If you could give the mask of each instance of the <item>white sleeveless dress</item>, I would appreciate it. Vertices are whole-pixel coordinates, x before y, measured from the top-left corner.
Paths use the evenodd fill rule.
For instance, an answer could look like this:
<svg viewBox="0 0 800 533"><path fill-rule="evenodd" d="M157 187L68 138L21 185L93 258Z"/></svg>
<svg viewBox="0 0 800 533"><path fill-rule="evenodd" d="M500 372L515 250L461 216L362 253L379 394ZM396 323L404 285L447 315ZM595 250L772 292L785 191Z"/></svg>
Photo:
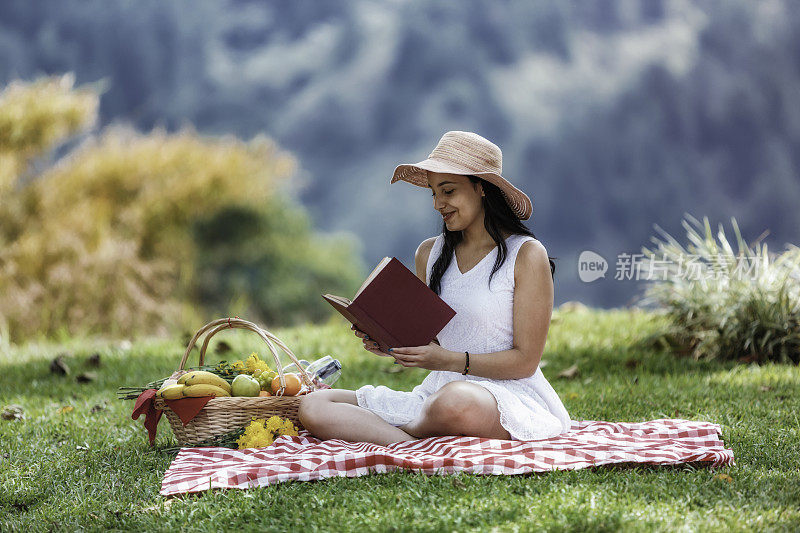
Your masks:
<svg viewBox="0 0 800 533"><path fill-rule="evenodd" d="M396 391L385 386L364 385L355 391L359 406L370 410L392 425L401 426L419 417L424 400L448 382L466 380L482 386L493 394L498 404L501 424L509 433L513 440L535 440L553 437L569 430L571 423L570 417L558 395L538 368L533 375L523 379L499 380L447 371L431 371L422 382L411 391ZM534 238L527 235L514 234L506 239L508 257L492 279L490 290L487 283L498 253L498 246L466 273L460 273L454 254L441 282L441 298L457 312L437 336L442 347L452 351L476 353L490 353L513 349L513 319L514 267L517 254L523 243ZM441 233L434 242L426 268L426 281L429 285L432 267L441 252L444 237Z"/></svg>

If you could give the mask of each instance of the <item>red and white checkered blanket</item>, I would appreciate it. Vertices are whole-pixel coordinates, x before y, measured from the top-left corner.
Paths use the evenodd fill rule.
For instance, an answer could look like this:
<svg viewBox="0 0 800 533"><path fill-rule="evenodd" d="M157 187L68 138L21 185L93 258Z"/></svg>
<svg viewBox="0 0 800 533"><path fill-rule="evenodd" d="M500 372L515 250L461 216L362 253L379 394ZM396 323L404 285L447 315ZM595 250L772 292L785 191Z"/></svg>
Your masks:
<svg viewBox="0 0 800 533"><path fill-rule="evenodd" d="M732 449L724 448L719 424L678 419L659 419L638 423L615 423L600 421L573 421L570 431L556 437L533 441L519 441L455 436L433 437L383 446L364 442L353 443L338 439L321 441L302 429L299 436L280 436L270 447L239 450L220 447L182 448L165 474L160 493L165 496L223 488L243 489L294 480L303 481L339 476L355 477L371 473L381 473L398 469L406 469L431 474L447 474L459 472L497 475L575 469L614 463L637 463L659 465L702 462L713 467L735 463Z"/></svg>

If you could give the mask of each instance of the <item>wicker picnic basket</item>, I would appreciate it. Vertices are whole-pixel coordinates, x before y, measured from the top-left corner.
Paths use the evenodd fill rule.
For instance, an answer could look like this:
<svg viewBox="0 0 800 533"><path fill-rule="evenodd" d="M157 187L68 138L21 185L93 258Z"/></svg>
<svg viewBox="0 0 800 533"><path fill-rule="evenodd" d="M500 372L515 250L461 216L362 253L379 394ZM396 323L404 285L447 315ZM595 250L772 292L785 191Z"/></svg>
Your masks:
<svg viewBox="0 0 800 533"><path fill-rule="evenodd" d="M303 396L272 396L268 397L226 397L212 398L198 414L185 425L174 411L170 409L162 399L156 399L154 405L166 415L174 434L180 445L188 445L197 444L216 436L224 434L247 425L251 420L259 418L268 418L274 415L290 419L299 429L303 428L298 415L299 407ZM291 350L279 339L268 331L251 322L236 317L218 319L203 326L190 341L182 358L178 369L171 377L176 378L186 372L184 369L191 351L200 336L208 331L199 353L199 365L203 365L206 350L212 336L223 330L235 328L243 328L254 332L266 343L275 361L282 388L286 386L283 368L275 344L285 351L298 368L301 379L311 392L318 388L312 381Z"/></svg>

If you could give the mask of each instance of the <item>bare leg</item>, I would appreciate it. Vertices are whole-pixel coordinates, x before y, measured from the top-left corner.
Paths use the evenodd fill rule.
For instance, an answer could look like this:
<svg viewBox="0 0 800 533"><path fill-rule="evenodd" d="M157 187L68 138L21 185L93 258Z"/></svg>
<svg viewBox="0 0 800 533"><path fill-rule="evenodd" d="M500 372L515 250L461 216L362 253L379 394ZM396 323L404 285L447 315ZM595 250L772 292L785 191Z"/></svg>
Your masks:
<svg viewBox="0 0 800 533"><path fill-rule="evenodd" d="M369 442L384 445L402 441L414 440L416 438L397 427L393 426L371 411L357 405L355 391L344 389L328 389L311 392L303 397L299 410L299 418L304 427L313 435L321 439L337 438L352 442Z"/></svg>
<svg viewBox="0 0 800 533"><path fill-rule="evenodd" d="M407 433L421 438L451 435L460 436L464 435L507 440L512 440L509 432L501 425L497 403L492 393L479 385L458 380L445 385L426 399L419 417L400 428Z"/></svg>

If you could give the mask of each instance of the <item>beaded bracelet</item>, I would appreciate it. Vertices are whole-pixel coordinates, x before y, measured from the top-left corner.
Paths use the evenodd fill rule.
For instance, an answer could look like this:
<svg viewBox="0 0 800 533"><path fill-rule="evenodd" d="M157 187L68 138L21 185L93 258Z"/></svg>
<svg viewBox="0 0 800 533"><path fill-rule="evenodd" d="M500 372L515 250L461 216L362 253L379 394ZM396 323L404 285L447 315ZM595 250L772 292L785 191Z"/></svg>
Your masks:
<svg viewBox="0 0 800 533"><path fill-rule="evenodd" d="M465 352L466 356L466 362L464 372L461 374L465 375L468 373L469 365L469 352L467 351Z"/></svg>

